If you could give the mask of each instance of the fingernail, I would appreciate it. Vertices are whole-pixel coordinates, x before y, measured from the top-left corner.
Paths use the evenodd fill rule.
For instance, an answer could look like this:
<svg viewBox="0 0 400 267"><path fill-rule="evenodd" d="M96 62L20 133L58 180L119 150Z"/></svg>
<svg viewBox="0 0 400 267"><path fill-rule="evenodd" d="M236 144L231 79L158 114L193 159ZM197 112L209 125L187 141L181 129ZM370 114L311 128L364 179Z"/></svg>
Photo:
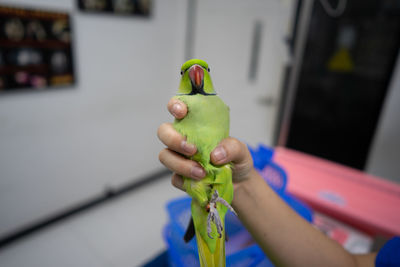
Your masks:
<svg viewBox="0 0 400 267"><path fill-rule="evenodd" d="M172 107L172 112L171 110L172 114L176 117L179 117L183 111L183 108L181 104L177 103L175 103Z"/></svg>
<svg viewBox="0 0 400 267"><path fill-rule="evenodd" d="M213 153L214 159L217 162L219 162L225 159L227 155L225 150L222 146L218 146L214 151Z"/></svg>
<svg viewBox="0 0 400 267"><path fill-rule="evenodd" d="M193 168L192 166L191 172L191 176L195 178L203 178L205 175L205 171L200 167L194 166Z"/></svg>
<svg viewBox="0 0 400 267"><path fill-rule="evenodd" d="M193 154L196 150L196 149L195 145L185 142L187 141L182 141L181 146L185 153L186 152L188 154Z"/></svg>

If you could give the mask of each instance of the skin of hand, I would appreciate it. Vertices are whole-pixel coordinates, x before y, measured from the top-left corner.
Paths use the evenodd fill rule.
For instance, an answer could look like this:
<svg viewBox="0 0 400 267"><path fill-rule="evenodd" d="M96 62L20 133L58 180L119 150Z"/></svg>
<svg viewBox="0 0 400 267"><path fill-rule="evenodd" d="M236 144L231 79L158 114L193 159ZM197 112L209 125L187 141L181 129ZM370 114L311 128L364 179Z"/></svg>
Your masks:
<svg viewBox="0 0 400 267"><path fill-rule="evenodd" d="M342 246L327 237L304 220L283 202L264 181L253 167L252 159L246 145L234 138L230 137L223 140L213 151L211 155L211 162L216 165L221 165L229 162L233 163L234 196L232 204L242 222L256 241L276 266L329 266L370 267L374 266L376 253L361 255L351 254L344 250ZM159 159L167 168L174 172L171 182L176 187L183 190L183 176L190 177L194 179L202 179L206 174L203 168L196 162L184 157L194 155L196 151L196 146L187 143L184 137L175 131L171 123L163 123L158 130L158 137L167 147L160 152ZM172 98L168 104L168 110L176 119L183 119L187 113L187 106L182 102Z"/></svg>
<svg viewBox="0 0 400 267"><path fill-rule="evenodd" d="M204 177L206 173L202 167L196 162L188 159L184 156L191 156L195 154L197 150L195 146L186 142L185 138L176 131L174 129L171 123L164 123L159 128L157 133L158 137L167 147L160 152L158 160L173 172L171 183L179 189L183 190L183 176L189 177L195 179L200 179ZM211 162L216 165L222 165L231 162L233 163L233 175L232 177L235 189L251 176L250 174L253 170L253 162L249 151L246 145L235 138L230 137L223 140L211 153ZM184 103L176 99L171 99L167 106L170 113L177 119L181 119L185 117L187 113L187 108Z"/></svg>

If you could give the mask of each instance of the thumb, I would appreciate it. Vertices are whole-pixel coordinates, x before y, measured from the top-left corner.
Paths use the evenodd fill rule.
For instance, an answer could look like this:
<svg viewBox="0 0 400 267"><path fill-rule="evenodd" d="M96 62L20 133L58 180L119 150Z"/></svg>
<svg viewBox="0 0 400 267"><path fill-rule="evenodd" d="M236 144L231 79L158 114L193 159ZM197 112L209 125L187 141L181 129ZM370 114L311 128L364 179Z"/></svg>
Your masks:
<svg viewBox="0 0 400 267"><path fill-rule="evenodd" d="M252 166L252 159L249 151L246 145L235 138L229 137L220 142L218 146L212 151L211 155L211 160L213 164L220 165L232 162L236 165L236 164L243 165L248 165Z"/></svg>

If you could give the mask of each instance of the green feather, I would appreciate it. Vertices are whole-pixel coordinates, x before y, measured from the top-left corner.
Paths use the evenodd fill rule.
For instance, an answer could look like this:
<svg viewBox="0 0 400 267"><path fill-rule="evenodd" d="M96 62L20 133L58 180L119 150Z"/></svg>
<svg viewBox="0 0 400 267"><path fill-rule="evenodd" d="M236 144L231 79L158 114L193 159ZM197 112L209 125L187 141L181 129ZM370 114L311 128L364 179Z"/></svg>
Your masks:
<svg viewBox="0 0 400 267"><path fill-rule="evenodd" d="M200 65L205 70L204 73L204 92L210 94L215 94L215 90L214 90L211 78L209 74L209 69L208 65L205 61L197 59L193 59L186 62L182 65L181 72L182 76L180 84L178 90L178 94L188 94L192 91L192 87L187 69L188 70L192 65L196 64Z"/></svg>
<svg viewBox="0 0 400 267"><path fill-rule="evenodd" d="M182 65L181 70L182 71L184 72L185 71L189 69L192 65L197 64L201 66L207 70L208 69L208 65L207 62L204 61L199 59L192 59L190 60L189 60Z"/></svg>
<svg viewBox="0 0 400 267"><path fill-rule="evenodd" d="M225 229L225 215L228 209L219 203L216 204L218 212L224 228L223 235L220 239L214 223L212 223L212 238L209 237L207 231L207 218L208 214L206 207L210 200L214 190L218 190L219 195L229 203L231 203L233 196L233 191L231 165L215 166L210 161L210 154L221 141L229 136L229 107L216 95L191 94L193 86L189 76L189 71L190 67L196 64L202 67L204 72L203 89L206 94L215 94L207 63L201 60L193 59L183 64L181 69L182 73L181 81L176 99L184 102L188 108L188 112L185 118L175 120L174 127L177 131L187 138L188 143L195 144L197 148L197 153L190 158L196 161L206 170L206 177L199 181L184 177L184 187L187 193L193 198L191 208L199 251L201 266L225 266L225 247L224 243Z"/></svg>

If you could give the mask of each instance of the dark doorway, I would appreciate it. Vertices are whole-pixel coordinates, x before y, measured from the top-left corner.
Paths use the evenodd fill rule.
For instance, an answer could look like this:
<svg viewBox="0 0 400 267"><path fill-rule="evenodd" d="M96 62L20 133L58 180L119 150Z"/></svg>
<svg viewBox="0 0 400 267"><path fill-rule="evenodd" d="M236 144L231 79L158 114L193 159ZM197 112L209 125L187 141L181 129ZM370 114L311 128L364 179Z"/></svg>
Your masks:
<svg viewBox="0 0 400 267"><path fill-rule="evenodd" d="M360 0L347 1L345 12L338 18L329 16L319 1L315 1L297 88L286 146L298 150L360 169L364 168L373 136L376 128L383 102L399 50L400 38L400 1ZM327 1L335 5L338 1Z"/></svg>

